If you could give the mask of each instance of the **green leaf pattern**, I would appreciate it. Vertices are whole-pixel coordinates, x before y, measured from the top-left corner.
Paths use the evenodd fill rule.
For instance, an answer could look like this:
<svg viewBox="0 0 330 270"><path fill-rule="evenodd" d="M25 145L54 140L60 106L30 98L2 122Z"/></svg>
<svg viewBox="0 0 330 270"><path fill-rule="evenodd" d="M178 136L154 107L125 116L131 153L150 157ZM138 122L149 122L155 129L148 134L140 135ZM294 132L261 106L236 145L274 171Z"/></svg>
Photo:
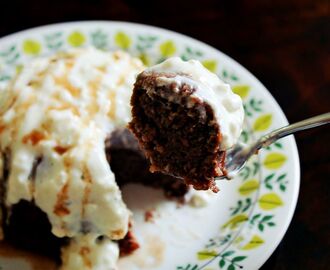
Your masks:
<svg viewBox="0 0 330 270"><path fill-rule="evenodd" d="M95 30L96 31L91 32L91 41L94 47L95 47L101 50L105 50L108 46L108 37L106 33L99 29Z"/></svg>
<svg viewBox="0 0 330 270"><path fill-rule="evenodd" d="M203 56L203 52L200 51L200 50L192 48L190 46L186 46L188 47L185 47L184 51L180 56L182 60L187 61L191 59L199 59Z"/></svg>
<svg viewBox="0 0 330 270"><path fill-rule="evenodd" d="M239 263L243 261L247 258L247 256L237 255L235 255L235 251L231 250L232 251L227 251L221 254L219 254L219 260L218 264L220 268L221 269L225 269L232 270L241 269L242 267L243 266Z"/></svg>
<svg viewBox="0 0 330 270"><path fill-rule="evenodd" d="M287 161L287 157L283 152L285 145L280 141L267 147L266 154L261 160L252 159L240 173L238 181L242 181L237 191L242 197L230 207L230 218L219 230L219 234L208 240L204 250L197 252L198 260L210 262L216 259L217 268L231 270L242 269L248 254L240 254L249 250L258 248L266 242L261 235L276 227L276 210L283 205L284 201L281 194L285 194L289 181L287 174L283 169ZM68 33L60 31L50 32L44 35L41 40L30 38L24 39L21 44L10 44L4 48L0 48L0 62L13 67L14 72L18 72L21 67L22 56L34 57L41 54L45 50L52 52L64 49L68 44L71 48L85 46L89 41L94 47L104 50L110 47L112 41L119 49L134 51L147 66L156 62L160 62L169 57L179 55L183 60L196 59L201 60L205 67L219 75L225 81L231 84L235 93L241 96L244 102L244 106L247 122L251 125L249 129L243 129L240 140L247 143L253 140L253 132L267 132L272 127L274 120L272 114L268 113L263 100L253 94L253 90L250 85L246 84L243 79L239 78L235 71L213 58L208 56L198 48L187 46L179 47L173 40L163 39L159 36L143 33L133 36L121 30L110 34L107 30L98 28L87 33L81 30L75 30ZM245 225L257 234L239 240L234 234L240 227ZM182 266L177 266L176 270L200 270L205 268L203 263L203 268L197 263L188 263ZM0 69L0 81L9 81L14 73L4 73ZM160 56L151 58L149 52L157 51ZM261 180L259 176L261 171L266 172ZM223 249L231 243L237 244L230 244L231 250Z"/></svg>
<svg viewBox="0 0 330 270"><path fill-rule="evenodd" d="M7 65L11 65L13 64L19 59L20 55L18 51L18 49L16 45L12 45L5 49L4 51L0 52L0 57Z"/></svg>
<svg viewBox="0 0 330 270"><path fill-rule="evenodd" d="M48 49L52 51L56 51L62 48L63 44L64 46L63 36L62 32L54 32L56 33L51 33L44 36L45 40L45 44Z"/></svg>

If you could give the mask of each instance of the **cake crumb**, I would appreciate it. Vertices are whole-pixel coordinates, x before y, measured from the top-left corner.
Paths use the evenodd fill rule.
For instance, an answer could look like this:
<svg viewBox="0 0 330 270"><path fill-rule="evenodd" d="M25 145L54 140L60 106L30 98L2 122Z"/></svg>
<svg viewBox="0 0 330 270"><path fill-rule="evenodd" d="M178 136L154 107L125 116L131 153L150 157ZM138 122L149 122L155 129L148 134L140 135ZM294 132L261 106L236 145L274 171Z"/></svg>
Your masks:
<svg viewBox="0 0 330 270"><path fill-rule="evenodd" d="M154 220L154 211L153 209L151 210L147 210L144 215L145 222L152 222L153 224Z"/></svg>
<svg viewBox="0 0 330 270"><path fill-rule="evenodd" d="M207 203L205 199L205 198L202 197L197 195L193 195L190 200L189 203L189 205L195 208L199 208L204 207L208 204Z"/></svg>
<svg viewBox="0 0 330 270"><path fill-rule="evenodd" d="M118 241L120 253L120 257L121 257L133 254L133 252L139 248L140 246L136 238L132 232L130 231L128 231L128 232L124 238Z"/></svg>

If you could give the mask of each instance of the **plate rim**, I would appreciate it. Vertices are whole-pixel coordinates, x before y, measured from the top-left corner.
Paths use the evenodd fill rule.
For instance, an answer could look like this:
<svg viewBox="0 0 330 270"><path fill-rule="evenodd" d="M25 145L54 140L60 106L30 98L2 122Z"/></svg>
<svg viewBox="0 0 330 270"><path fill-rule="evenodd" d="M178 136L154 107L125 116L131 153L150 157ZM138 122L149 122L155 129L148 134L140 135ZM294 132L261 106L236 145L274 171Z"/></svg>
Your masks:
<svg viewBox="0 0 330 270"><path fill-rule="evenodd" d="M132 22L112 20L81 20L77 21L71 21L49 24L25 29L0 37L0 45L9 42L13 39L30 32L43 31L54 28L72 26L76 26L80 27L90 25L111 24L114 26L120 26L120 25L136 27L142 29L150 29L160 31L168 35L181 38L199 45L203 47L207 50L220 55L243 71L257 86L261 88L269 101L276 107L282 122L286 125L289 123L285 114L280 105L261 81L251 72L236 60L220 50L204 42L184 34L179 33L175 31L156 26ZM301 172L300 159L298 149L294 135L291 135L288 140L291 146L289 151L292 153L292 162L294 165L294 173L296 177L293 181L293 190L291 204L288 204L288 210L277 237L270 243L267 244L272 246L270 247L268 252L260 252L258 262L254 265L258 269L269 259L283 239L290 225L297 206L299 194L301 177Z"/></svg>

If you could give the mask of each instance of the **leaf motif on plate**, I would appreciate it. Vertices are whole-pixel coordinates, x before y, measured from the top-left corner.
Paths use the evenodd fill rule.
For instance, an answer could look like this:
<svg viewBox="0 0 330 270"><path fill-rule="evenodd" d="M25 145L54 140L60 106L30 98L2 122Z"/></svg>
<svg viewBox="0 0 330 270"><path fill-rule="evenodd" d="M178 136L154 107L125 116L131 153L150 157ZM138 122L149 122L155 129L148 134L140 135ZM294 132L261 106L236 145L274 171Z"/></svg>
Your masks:
<svg viewBox="0 0 330 270"><path fill-rule="evenodd" d="M221 259L219 262L219 267L222 268L224 267L226 263L224 259Z"/></svg>
<svg viewBox="0 0 330 270"><path fill-rule="evenodd" d="M67 40L69 44L73 47L79 47L83 45L86 41L86 38L84 34L79 31L74 31L68 36Z"/></svg>
<svg viewBox="0 0 330 270"><path fill-rule="evenodd" d="M227 251L223 253L222 252L221 257L227 257L232 255L236 252L234 251Z"/></svg>
<svg viewBox="0 0 330 270"><path fill-rule="evenodd" d="M230 264L227 269L228 270L236 270L235 266L232 264Z"/></svg>
<svg viewBox="0 0 330 270"><path fill-rule="evenodd" d="M215 60L203 60L202 62L203 66L209 70L210 71L214 73L216 72L217 68L217 61Z"/></svg>
<svg viewBox="0 0 330 270"><path fill-rule="evenodd" d="M233 92L238 95L243 99L248 96L250 90L250 86L248 85L236 85L232 87Z"/></svg>
<svg viewBox="0 0 330 270"><path fill-rule="evenodd" d="M19 65L17 65L15 69L16 73L16 75L20 74L21 73L23 69L23 65L21 64Z"/></svg>
<svg viewBox="0 0 330 270"><path fill-rule="evenodd" d="M205 250L201 250L203 251L199 251L197 254L197 255L198 260L204 260L213 258L219 254L215 251Z"/></svg>
<svg viewBox="0 0 330 270"><path fill-rule="evenodd" d="M187 46L184 51L180 56L182 60L187 61L191 59L198 59L202 57L203 56L203 52L198 49L195 49L189 46Z"/></svg>
<svg viewBox="0 0 330 270"><path fill-rule="evenodd" d="M19 60L20 56L19 50L17 45L12 45L10 46L4 50L1 50L0 54L0 58L2 58L6 64L11 65L15 63ZM0 70L2 69L1 62L0 63Z"/></svg>
<svg viewBox="0 0 330 270"><path fill-rule="evenodd" d="M264 240L259 236L258 235L254 235L251 239L246 245L241 248L244 250L248 250L256 248L260 246L264 243Z"/></svg>
<svg viewBox="0 0 330 270"><path fill-rule="evenodd" d="M238 236L233 242L233 243L238 244L242 242L243 240L244 242L244 237L242 236Z"/></svg>
<svg viewBox="0 0 330 270"><path fill-rule="evenodd" d="M278 169L286 162L287 158L284 154L280 153L272 153L268 154L263 162L264 166L268 169Z"/></svg>
<svg viewBox="0 0 330 270"><path fill-rule="evenodd" d="M119 47L125 50L126 50L130 47L132 43L132 39L125 33L121 31L120 31L118 32L117 32L114 38L115 38L115 44Z"/></svg>
<svg viewBox="0 0 330 270"><path fill-rule="evenodd" d="M256 179L252 179L248 181L243 183L239 188L238 190L241 195L248 195L252 193L258 189L259 187L259 183Z"/></svg>
<svg viewBox="0 0 330 270"><path fill-rule="evenodd" d="M91 33L91 41L93 45L94 46L99 49L104 50L107 48L108 44L108 35L103 31L99 29Z"/></svg>
<svg viewBox="0 0 330 270"><path fill-rule="evenodd" d="M257 118L254 123L253 128L254 131L264 131L268 129L271 126L272 122L272 114L266 114Z"/></svg>
<svg viewBox="0 0 330 270"><path fill-rule="evenodd" d="M166 41L159 45L159 47L162 57L170 57L174 55L176 51L176 47L173 41L169 40Z"/></svg>
<svg viewBox="0 0 330 270"><path fill-rule="evenodd" d="M242 261L247 257L245 256L236 256L238 257L234 257L232 260L233 263Z"/></svg>
<svg viewBox="0 0 330 270"><path fill-rule="evenodd" d="M232 251L227 251L220 254L219 255L220 259L218 264L220 268L224 268L227 266L226 270L236 270L236 267L240 269L244 267L240 264L239 263L247 258L247 256L236 256L234 255L235 251L231 250Z"/></svg>
<svg viewBox="0 0 330 270"><path fill-rule="evenodd" d="M192 264L188 263L187 265L183 266L178 266L177 265L176 270L197 270L199 268L197 264Z"/></svg>
<svg viewBox="0 0 330 270"><path fill-rule="evenodd" d="M44 40L45 38L45 44L48 49L53 50L55 51L60 49L63 45L63 43L62 39L63 33L61 32L56 32L54 33L53 33L45 35Z"/></svg>
<svg viewBox="0 0 330 270"><path fill-rule="evenodd" d="M145 66L150 66L151 62L150 57L145 53L141 53L139 56L139 58Z"/></svg>
<svg viewBox="0 0 330 270"><path fill-rule="evenodd" d="M247 221L248 220L248 216L244 214L240 214L238 215L237 215L232 218L222 226L222 229L229 227L231 229L235 229L239 224Z"/></svg>
<svg viewBox="0 0 330 270"><path fill-rule="evenodd" d="M283 202L281 198L275 193L268 193L261 196L258 201L259 203L260 208L261 208L264 210L271 210L275 208L279 207L283 205Z"/></svg>
<svg viewBox="0 0 330 270"><path fill-rule="evenodd" d="M29 39L28 39L23 42L23 52L28 55L34 55L32 56L38 55L41 51L41 46L40 42L35 40Z"/></svg>

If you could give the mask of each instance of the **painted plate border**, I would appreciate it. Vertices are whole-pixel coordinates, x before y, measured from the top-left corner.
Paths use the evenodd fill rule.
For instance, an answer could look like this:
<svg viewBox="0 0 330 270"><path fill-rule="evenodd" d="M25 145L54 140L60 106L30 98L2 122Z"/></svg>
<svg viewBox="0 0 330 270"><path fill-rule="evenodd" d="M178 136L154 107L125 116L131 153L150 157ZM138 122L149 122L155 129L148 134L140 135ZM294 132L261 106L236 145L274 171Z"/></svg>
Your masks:
<svg viewBox="0 0 330 270"><path fill-rule="evenodd" d="M21 63L39 55L48 54L71 47L79 47L91 45L104 50L122 49L128 51L137 56L147 65L159 62L171 56L178 55L184 59L196 58L202 61L205 67L216 73L223 79L232 85L235 92L241 96L244 102L248 129L243 132L242 140L248 141L273 129L284 125L288 122L281 108L265 87L251 73L230 57L210 46L187 36L171 31L151 26L126 22L108 21L84 21L63 23L43 26L26 30L4 37L0 39L0 83L7 81L21 69ZM247 169L242 172L238 180L242 182L238 190L241 198L237 203L231 207L231 217L225 224L221 224L219 234L206 243L204 249L196 252L196 261L183 261L181 265L177 266L176 270L252 269L258 269L270 256L282 239L291 221L297 201L300 182L300 169L298 152L294 138L292 136L282 140L276 145L260 153L258 157L249 163Z"/></svg>

